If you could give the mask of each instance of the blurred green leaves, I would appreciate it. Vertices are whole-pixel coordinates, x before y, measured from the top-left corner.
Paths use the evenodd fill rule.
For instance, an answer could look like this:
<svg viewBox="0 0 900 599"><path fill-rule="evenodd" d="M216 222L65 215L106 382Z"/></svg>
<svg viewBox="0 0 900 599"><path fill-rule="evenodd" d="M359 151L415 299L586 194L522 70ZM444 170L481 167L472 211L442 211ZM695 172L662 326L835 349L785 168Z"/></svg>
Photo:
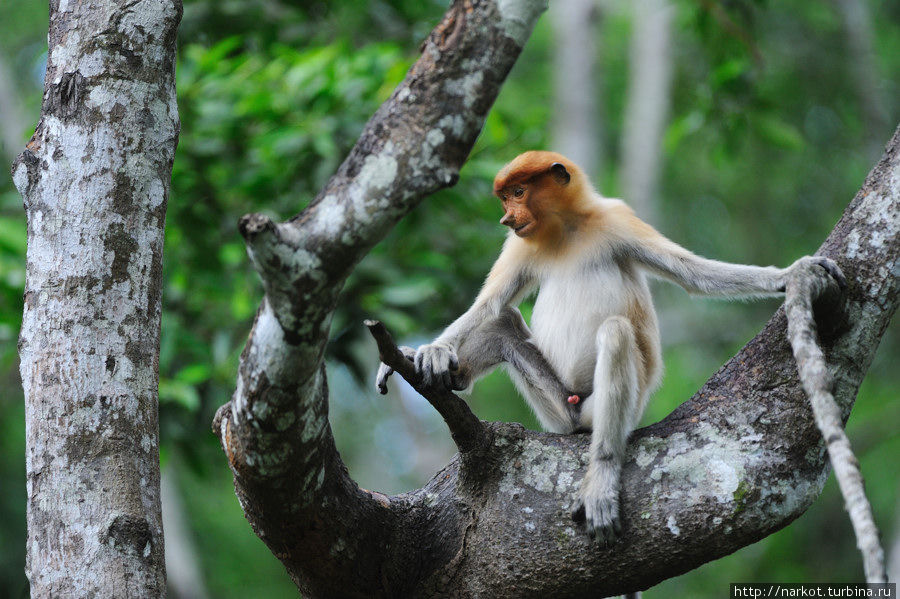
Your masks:
<svg viewBox="0 0 900 599"><path fill-rule="evenodd" d="M23 215L19 214L18 210L21 206L21 198L15 190L0 192L0 373L9 369L16 363L16 339L22 318L22 291L25 279L25 252L26 234Z"/></svg>
<svg viewBox="0 0 900 599"><path fill-rule="evenodd" d="M278 218L286 218L301 210L334 171L379 102L404 74L406 61L396 44L374 44L358 50L345 43L296 50L276 43L261 51L245 47L246 40L234 35L207 48L196 44L184 47L177 74L182 130L175 166L166 229L164 315L161 363L161 398L165 405L193 412L203 407L204 418L230 395L239 351L262 294L256 276L248 265L244 245L237 232L236 222L243 213L262 210Z"/></svg>

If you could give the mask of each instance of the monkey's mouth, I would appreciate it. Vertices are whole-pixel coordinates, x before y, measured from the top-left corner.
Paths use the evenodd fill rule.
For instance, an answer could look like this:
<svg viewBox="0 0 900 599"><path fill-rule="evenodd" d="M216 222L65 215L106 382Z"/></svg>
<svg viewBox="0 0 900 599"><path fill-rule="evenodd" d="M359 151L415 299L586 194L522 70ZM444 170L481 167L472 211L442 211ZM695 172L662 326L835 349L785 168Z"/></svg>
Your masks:
<svg viewBox="0 0 900 599"><path fill-rule="evenodd" d="M513 232L520 237L525 237L530 233L532 226L535 223L533 222L528 222L513 228Z"/></svg>

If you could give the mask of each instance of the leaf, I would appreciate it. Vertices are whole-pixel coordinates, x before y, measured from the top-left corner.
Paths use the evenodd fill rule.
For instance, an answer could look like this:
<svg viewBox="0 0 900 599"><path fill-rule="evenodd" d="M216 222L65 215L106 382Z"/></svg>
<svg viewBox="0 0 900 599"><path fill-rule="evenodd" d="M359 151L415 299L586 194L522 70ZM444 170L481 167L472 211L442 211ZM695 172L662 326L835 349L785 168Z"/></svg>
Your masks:
<svg viewBox="0 0 900 599"><path fill-rule="evenodd" d="M196 363L185 367L178 372L175 378L177 381L191 385L195 385L207 381L210 377L210 368L207 364L201 363Z"/></svg>
<svg viewBox="0 0 900 599"><path fill-rule="evenodd" d="M175 380L164 378L160 380L159 388L160 402L177 404L192 412L197 410L200 405L200 397L194 386Z"/></svg>
<svg viewBox="0 0 900 599"><path fill-rule="evenodd" d="M750 69L750 64L748 60L744 58L734 58L719 65L715 68L710 77L714 88L719 88L743 76Z"/></svg>
<svg viewBox="0 0 900 599"><path fill-rule="evenodd" d="M24 219L18 218L0 217L0 249L6 250L16 255L24 256L26 244L26 231Z"/></svg>
<svg viewBox="0 0 900 599"><path fill-rule="evenodd" d="M385 287L381 294L384 302L390 304L397 306L411 306L427 300L436 294L437 288L435 281L429 278L424 278L420 279L415 279L392 285Z"/></svg>
<svg viewBox="0 0 900 599"><path fill-rule="evenodd" d="M782 120L774 115L761 115L755 119L756 128L761 137L773 145L790 150L799 150L803 148L805 144L805 140L801 132L791 124Z"/></svg>
<svg viewBox="0 0 900 599"><path fill-rule="evenodd" d="M664 137L664 145L667 152L672 152L678 147L684 138L697 131L703 126L705 119L700 111L694 110L674 120L667 130Z"/></svg>

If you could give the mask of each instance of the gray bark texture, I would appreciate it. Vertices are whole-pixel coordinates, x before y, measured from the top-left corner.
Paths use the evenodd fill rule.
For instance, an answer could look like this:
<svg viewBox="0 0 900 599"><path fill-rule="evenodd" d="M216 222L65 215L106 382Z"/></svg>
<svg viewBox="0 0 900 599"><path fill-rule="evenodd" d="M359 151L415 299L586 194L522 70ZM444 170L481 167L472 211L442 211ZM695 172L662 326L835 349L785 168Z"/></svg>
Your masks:
<svg viewBox="0 0 900 599"><path fill-rule="evenodd" d="M275 223L262 215L247 215L239 225L266 292L241 360L235 393L213 421L234 476L237 497L254 531L279 558L305 597L598 597L647 588L756 541L792 522L817 498L828 475L826 451L798 377L788 340L783 309L693 397L661 422L635 432L629 445L622 490L624 539L601 551L571 519L568 512L588 462L589 436L538 433L510 423L481 423L455 395L422 386L380 324L367 322L379 342L381 357L425 395L444 417L461 453L419 490L394 497L362 489L351 479L337 452L328 420L328 390L322 361L329 323L343 281L362 256L429 192L453 183L489 108L545 3L535 0L456 1L423 46L422 56L388 101L377 111L342 167L305 211L286 223ZM841 318L828 313L818 329L843 420L847 419L857 390L897 304L900 212L900 129L819 252L837 261L849 279Z"/></svg>
<svg viewBox="0 0 900 599"><path fill-rule="evenodd" d="M109 0L53 0L50 4L49 52L41 116L32 140L13 164L13 179L23 198L29 223L24 317L20 338L20 370L26 400L27 540L27 572L33 597L163 597L165 592L158 439L158 373L163 231L171 170L179 129L174 83L175 32L182 13L180 0L144 0L126 3Z"/></svg>

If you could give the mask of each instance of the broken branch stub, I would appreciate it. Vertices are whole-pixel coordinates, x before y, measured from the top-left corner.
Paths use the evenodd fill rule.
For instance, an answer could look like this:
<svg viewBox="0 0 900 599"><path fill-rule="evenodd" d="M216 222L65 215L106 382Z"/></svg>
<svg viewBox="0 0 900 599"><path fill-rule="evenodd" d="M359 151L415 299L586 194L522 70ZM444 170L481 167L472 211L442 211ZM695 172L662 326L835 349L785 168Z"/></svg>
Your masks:
<svg viewBox="0 0 900 599"><path fill-rule="evenodd" d="M486 449L491 443L490 433L484 425L473 413L466 402L455 394L439 385L426 385L416 371L413 363L406 358L394 342L392 337L383 324L376 320L366 320L365 324L377 343L381 361L401 376L437 410L448 425L452 437L462 455Z"/></svg>

